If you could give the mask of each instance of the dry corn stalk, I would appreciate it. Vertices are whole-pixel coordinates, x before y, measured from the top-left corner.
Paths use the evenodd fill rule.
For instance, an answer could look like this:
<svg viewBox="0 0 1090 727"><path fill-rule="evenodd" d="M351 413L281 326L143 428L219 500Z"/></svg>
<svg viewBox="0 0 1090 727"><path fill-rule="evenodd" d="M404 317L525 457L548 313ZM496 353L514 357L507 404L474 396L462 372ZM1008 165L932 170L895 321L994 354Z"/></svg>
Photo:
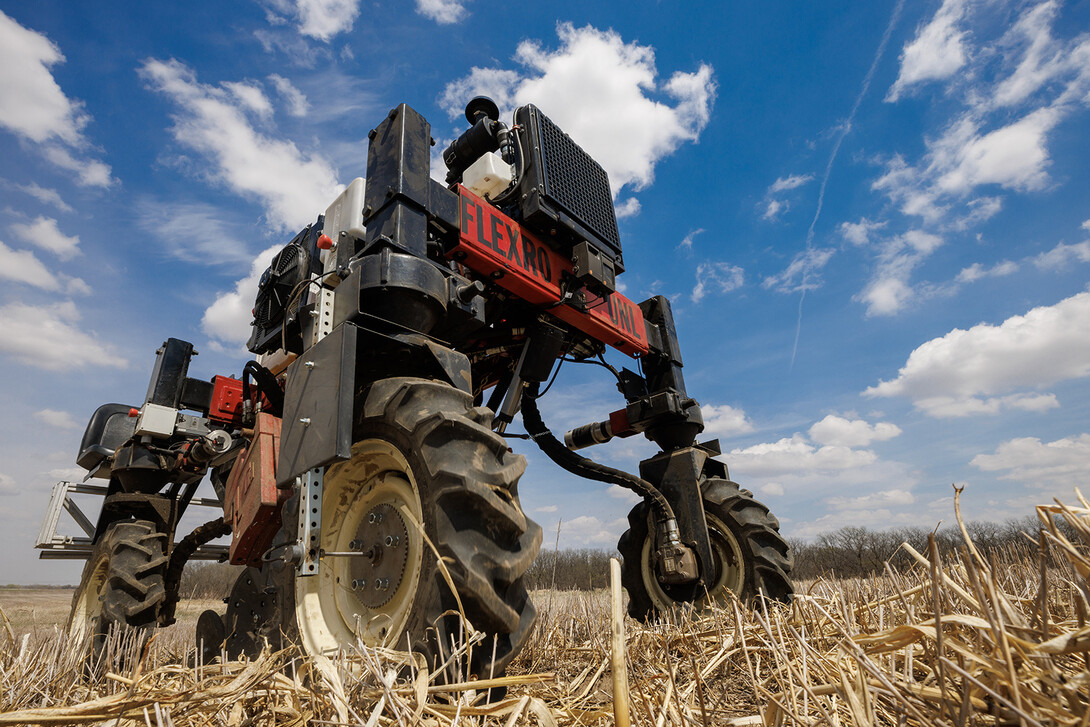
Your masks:
<svg viewBox="0 0 1090 727"><path fill-rule="evenodd" d="M796 602L673 614L652 626L626 621L625 655L631 723L638 725L959 724L1090 725L1090 505L1078 493L1079 507L1058 503L1038 508L1046 551L1033 563L1022 555L990 562L978 556L967 537L964 555L946 561L911 551L916 566L875 577L801 584ZM112 642L100 678L88 679L78 650L60 633L0 634L0 724L22 724L219 725L235 724L486 725L612 725L614 721L610 594L563 594L536 599L552 606L541 613L533 640L504 677L445 685L398 652L362 648L319 667L288 651L265 653L255 660L185 667L187 656L157 641L142 658L135 643ZM482 701L484 691L506 686L508 697L491 705Z"/></svg>

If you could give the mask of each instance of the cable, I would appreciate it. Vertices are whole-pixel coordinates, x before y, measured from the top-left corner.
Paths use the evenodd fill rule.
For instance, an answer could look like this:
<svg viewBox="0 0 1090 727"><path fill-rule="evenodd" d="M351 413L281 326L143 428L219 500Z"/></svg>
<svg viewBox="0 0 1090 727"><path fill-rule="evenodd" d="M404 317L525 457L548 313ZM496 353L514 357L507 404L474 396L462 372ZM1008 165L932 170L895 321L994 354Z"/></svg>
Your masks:
<svg viewBox="0 0 1090 727"><path fill-rule="evenodd" d="M519 189L525 172L525 154L522 148L522 143L517 123L512 125L510 132L515 138L515 145L518 151L519 161L519 168L515 178L510 186L495 199L491 200L492 204L497 205L504 203Z"/></svg>
<svg viewBox="0 0 1090 727"><path fill-rule="evenodd" d="M537 394L536 398L539 398L545 395L550 389L556 380L563 362L568 359L565 358L566 352L558 358L557 366L544 390Z"/></svg>
<svg viewBox="0 0 1090 727"><path fill-rule="evenodd" d="M598 355L601 360L590 359L588 358L584 359L564 358L562 360L578 364L590 364L599 366L605 368L610 371L620 384L623 382L619 372L611 365L606 362L605 361L601 354Z"/></svg>
<svg viewBox="0 0 1090 727"><path fill-rule="evenodd" d="M313 277L309 277L298 282L292 289L289 295L289 300L284 309L284 316L281 325L281 348L286 351L287 350L286 339L286 327L288 320L288 315L291 308L296 302L302 291L310 284L318 284L327 277L339 272L335 269Z"/></svg>
<svg viewBox="0 0 1090 727"><path fill-rule="evenodd" d="M597 481L618 485L634 491L646 499L650 500L659 513L661 522L673 521L676 525L676 518L670 505L663 494L651 483L636 476L598 463L574 453L557 440L543 422L537 404L539 383L533 382L527 386L522 399L523 422L530 437L546 455L562 468L578 476Z"/></svg>

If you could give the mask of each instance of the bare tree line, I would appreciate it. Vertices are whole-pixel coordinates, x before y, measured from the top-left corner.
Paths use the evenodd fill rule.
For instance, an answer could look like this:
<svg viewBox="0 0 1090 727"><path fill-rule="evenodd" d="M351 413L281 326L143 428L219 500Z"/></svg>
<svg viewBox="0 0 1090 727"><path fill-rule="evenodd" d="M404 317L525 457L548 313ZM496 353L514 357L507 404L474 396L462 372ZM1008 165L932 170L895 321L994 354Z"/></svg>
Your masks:
<svg viewBox="0 0 1090 727"><path fill-rule="evenodd" d="M966 547L964 536L958 526L948 526L933 531L919 527L905 527L877 530L859 526L845 526L837 530L821 533L811 542L790 538L795 560L793 578L804 580L823 576L840 577L865 577L881 572L887 562L896 567L908 565L913 560L900 545L907 543L918 552L927 553L928 537L933 533L940 556L947 556ZM965 530L975 547L985 558L1016 555L1036 556L1038 536L1041 524L1034 515L1002 522L972 521L965 523ZM1062 532L1069 529L1066 521L1060 520L1058 524Z"/></svg>

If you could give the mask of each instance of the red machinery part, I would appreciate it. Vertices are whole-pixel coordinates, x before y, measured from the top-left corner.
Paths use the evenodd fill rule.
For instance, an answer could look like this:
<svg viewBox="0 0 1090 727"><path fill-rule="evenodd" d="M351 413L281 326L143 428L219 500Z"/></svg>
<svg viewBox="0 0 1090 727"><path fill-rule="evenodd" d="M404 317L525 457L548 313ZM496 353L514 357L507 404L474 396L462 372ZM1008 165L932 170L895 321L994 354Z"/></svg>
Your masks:
<svg viewBox="0 0 1090 727"><path fill-rule="evenodd" d="M476 272L487 276L499 286L534 305L547 306L561 301L560 280L572 271L572 262L556 252L490 204L459 184L461 232L458 245L448 252L447 256L459 261ZM649 351L643 314L636 304L619 293L612 293L604 300L585 290L586 310L580 310L570 305L560 305L550 310L552 314L583 332L631 356L641 356Z"/></svg>
<svg viewBox="0 0 1090 727"><path fill-rule="evenodd" d="M237 425L241 425L242 421L243 389L241 380L230 377L217 375L212 378L213 391L207 417L215 421ZM251 399L262 402L264 407L268 405L268 401L255 385L251 383Z"/></svg>
<svg viewBox="0 0 1090 727"><path fill-rule="evenodd" d="M231 524L233 536L229 552L231 564L260 566L262 556L268 549L281 525L281 506L291 493L291 489L277 489L276 484L276 464L278 459L282 419L263 412L257 415L253 438L249 447L236 459L227 483L224 501L224 520Z"/></svg>

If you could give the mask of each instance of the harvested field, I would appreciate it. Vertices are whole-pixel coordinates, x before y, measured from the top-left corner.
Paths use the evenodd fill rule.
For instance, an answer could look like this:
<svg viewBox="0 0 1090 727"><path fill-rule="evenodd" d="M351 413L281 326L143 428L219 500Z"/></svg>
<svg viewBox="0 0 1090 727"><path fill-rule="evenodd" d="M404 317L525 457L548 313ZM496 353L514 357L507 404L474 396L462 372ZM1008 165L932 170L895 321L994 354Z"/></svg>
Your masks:
<svg viewBox="0 0 1090 727"><path fill-rule="evenodd" d="M983 560L968 539L960 557L940 562L936 554L911 552L915 566L868 579L804 582L794 603L748 610L739 604L700 615L680 614L650 627L623 618L624 651L612 647L611 625L622 621L610 593L536 593L541 613L534 637L504 678L441 684L398 653L366 648L335 660L306 661L289 652L267 653L253 661L188 667L181 637L165 631L138 655L119 647L107 674L88 681L78 653L61 635L22 619L5 623L0 656L0 723L172 725L359 724L623 725L615 715L627 707L632 725L875 724L1090 725L1090 504L1079 495L1079 507L1040 507L1039 556ZM480 698L485 688L507 686L507 698L487 706ZM473 637L450 654L453 669L462 661ZM1076 538L1065 537L1053 518L1066 520ZM613 671L623 657L628 678ZM623 699L614 700L614 682L621 684Z"/></svg>

